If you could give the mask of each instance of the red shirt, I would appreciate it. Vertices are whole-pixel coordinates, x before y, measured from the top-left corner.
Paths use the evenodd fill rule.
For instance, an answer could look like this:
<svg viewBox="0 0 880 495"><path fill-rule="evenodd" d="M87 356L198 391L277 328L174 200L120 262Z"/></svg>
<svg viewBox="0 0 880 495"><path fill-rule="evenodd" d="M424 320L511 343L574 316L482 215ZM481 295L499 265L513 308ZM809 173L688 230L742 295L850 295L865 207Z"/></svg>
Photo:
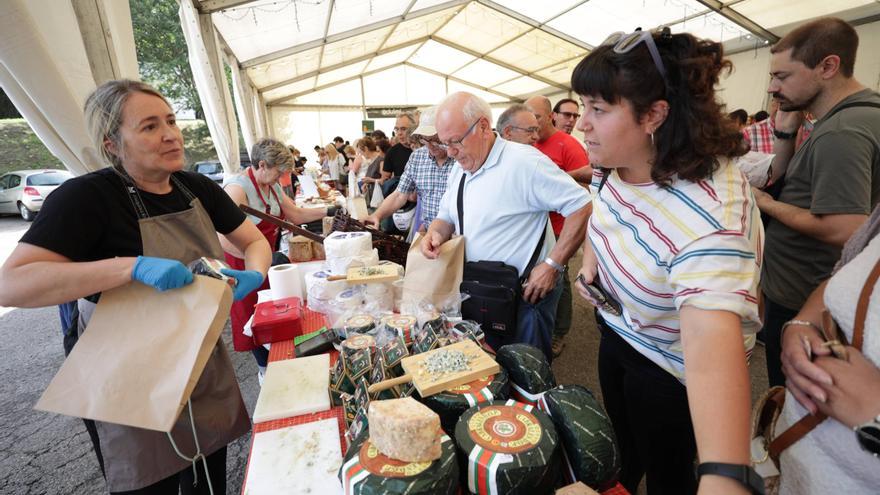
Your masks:
<svg viewBox="0 0 880 495"><path fill-rule="evenodd" d="M578 143L577 139L562 131L558 131L543 141L537 141L534 146L547 156L561 169L566 172L570 172L589 165L589 158L583 146ZM550 212L550 219L555 235L559 236L564 223L564 217L555 212Z"/></svg>

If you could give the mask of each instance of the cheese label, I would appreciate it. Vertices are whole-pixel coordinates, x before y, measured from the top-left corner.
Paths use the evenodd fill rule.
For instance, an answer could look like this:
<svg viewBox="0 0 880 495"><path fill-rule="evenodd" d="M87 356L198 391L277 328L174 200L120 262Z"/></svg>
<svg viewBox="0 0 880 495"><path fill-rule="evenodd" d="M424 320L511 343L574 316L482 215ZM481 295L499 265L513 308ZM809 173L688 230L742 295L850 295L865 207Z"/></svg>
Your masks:
<svg viewBox="0 0 880 495"><path fill-rule="evenodd" d="M366 374L372 367L372 362L370 350L367 348L362 349L358 349L348 356L346 368L347 368L349 376L354 380Z"/></svg>
<svg viewBox="0 0 880 495"><path fill-rule="evenodd" d="M447 390L447 392L458 394L473 394L488 386L494 378L494 375L489 375L487 376L473 381Z"/></svg>
<svg viewBox="0 0 880 495"><path fill-rule="evenodd" d="M437 336L431 328L427 326L423 326L421 332L417 333L413 341L413 352L414 354L426 352L437 347Z"/></svg>
<svg viewBox="0 0 880 495"><path fill-rule="evenodd" d="M384 358L386 367L391 368L397 365L402 359L402 358L407 356L408 354L405 344L402 339L394 338L383 347L381 353Z"/></svg>
<svg viewBox="0 0 880 495"><path fill-rule="evenodd" d="M475 413L468 421L468 428L471 439L477 444L490 451L513 454L524 452L535 447L539 442L542 436L542 428L536 417L524 409L502 406L488 406Z"/></svg>
<svg viewBox="0 0 880 495"><path fill-rule="evenodd" d="M368 439L362 445L359 454L360 462L366 470L373 474L386 477L399 478L414 476L421 473L430 467L431 462L408 462L390 458L381 453Z"/></svg>

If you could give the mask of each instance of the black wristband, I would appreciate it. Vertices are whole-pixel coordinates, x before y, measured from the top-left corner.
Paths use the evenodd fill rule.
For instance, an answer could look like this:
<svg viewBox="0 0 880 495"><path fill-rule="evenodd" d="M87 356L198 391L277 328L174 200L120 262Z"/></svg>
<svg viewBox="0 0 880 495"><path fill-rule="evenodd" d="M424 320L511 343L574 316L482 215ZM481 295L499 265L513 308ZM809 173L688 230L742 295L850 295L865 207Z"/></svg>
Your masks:
<svg viewBox="0 0 880 495"><path fill-rule="evenodd" d="M697 473L698 479L702 476L707 474L728 477L740 482L754 495L764 495L765 491L763 478L760 477L751 466L747 465L712 462L706 462L700 464L697 469Z"/></svg>
<svg viewBox="0 0 880 495"><path fill-rule="evenodd" d="M336 213L338 209L339 208L335 206L331 206L327 208L325 216L331 217L335 216Z"/></svg>
<svg viewBox="0 0 880 495"><path fill-rule="evenodd" d="M776 138L778 139L785 140L789 140L794 139L797 135L797 131L793 132L794 133L789 133L781 131L778 129L774 129L773 133Z"/></svg>

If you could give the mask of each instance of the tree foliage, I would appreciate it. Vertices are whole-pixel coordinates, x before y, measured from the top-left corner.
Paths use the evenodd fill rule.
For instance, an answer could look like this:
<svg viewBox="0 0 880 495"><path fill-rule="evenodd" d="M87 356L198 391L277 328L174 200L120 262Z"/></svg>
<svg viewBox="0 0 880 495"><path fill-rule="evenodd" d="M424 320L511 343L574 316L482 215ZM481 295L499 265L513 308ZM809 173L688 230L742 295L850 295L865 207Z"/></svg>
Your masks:
<svg viewBox="0 0 880 495"><path fill-rule="evenodd" d="M140 74L143 80L152 84L170 100L176 103L180 109L192 109L200 120L204 116L189 64L185 39L179 22L178 3L174 0L129 0Z"/></svg>

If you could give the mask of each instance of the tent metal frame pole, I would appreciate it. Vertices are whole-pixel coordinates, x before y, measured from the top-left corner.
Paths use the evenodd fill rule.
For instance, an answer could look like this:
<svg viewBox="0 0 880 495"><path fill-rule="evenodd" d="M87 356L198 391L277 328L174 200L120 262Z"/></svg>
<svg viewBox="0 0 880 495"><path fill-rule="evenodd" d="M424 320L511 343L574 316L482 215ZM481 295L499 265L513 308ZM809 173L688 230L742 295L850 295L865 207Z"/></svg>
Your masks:
<svg viewBox="0 0 880 495"><path fill-rule="evenodd" d="M323 58L327 44L326 41L329 31L331 21L335 3L335 0L329 0L327 13L325 25L322 40L324 40L325 42L321 44L318 57L318 62L319 68L323 62ZM317 77L315 80L315 86L317 83Z"/></svg>
<svg viewBox="0 0 880 495"><path fill-rule="evenodd" d="M318 39L273 52L241 62L241 68L247 68L252 67L270 62L286 56L294 55L318 47L323 44L342 40L378 29L394 25L402 21L399 17L394 17L328 36L324 39ZM403 20L409 20L428 15L467 3L474 0L452 0L437 5L412 12Z"/></svg>
<svg viewBox="0 0 880 495"><path fill-rule="evenodd" d="M522 102L522 100L513 96L488 87L478 85L460 78L453 76L410 62L406 62L401 65L408 66L441 77L445 77L447 80L446 86L448 95L448 79L486 92L488 92L500 97L505 98L510 102Z"/></svg>
<svg viewBox="0 0 880 495"><path fill-rule="evenodd" d="M363 55L329 66L322 68L288 79L271 84L261 89L260 93L266 92L313 77L355 64L366 60L370 60L375 57L414 45L423 43L429 39L428 35L420 38L409 41L405 43L386 48L378 51Z"/></svg>
<svg viewBox="0 0 880 495"><path fill-rule="evenodd" d="M538 22L522 14L497 3L491 0L473 0L473 1L498 12L506 15L535 28L539 27L548 33L589 51L595 47L562 32Z"/></svg>
<svg viewBox="0 0 880 495"><path fill-rule="evenodd" d="M744 28L753 34L762 38L770 43L776 43L780 38L774 34L753 21L749 18L741 14L718 0L696 0L701 4L705 6L734 23Z"/></svg>

